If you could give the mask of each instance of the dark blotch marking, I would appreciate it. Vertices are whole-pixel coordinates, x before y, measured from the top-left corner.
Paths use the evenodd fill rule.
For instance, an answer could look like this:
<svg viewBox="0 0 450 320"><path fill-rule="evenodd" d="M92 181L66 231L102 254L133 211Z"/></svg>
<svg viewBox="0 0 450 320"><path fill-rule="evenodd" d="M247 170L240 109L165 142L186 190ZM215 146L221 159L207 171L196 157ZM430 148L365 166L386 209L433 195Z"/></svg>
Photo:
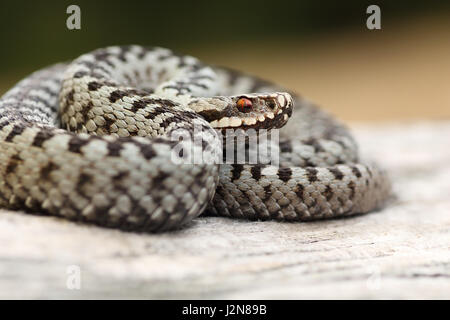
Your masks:
<svg viewBox="0 0 450 320"><path fill-rule="evenodd" d="M136 70L134 70L134 76L137 82L141 82L141 78L140 73Z"/></svg>
<svg viewBox="0 0 450 320"><path fill-rule="evenodd" d="M152 68L149 66L148 66L145 71L146 77L150 79L152 74Z"/></svg>
<svg viewBox="0 0 450 320"><path fill-rule="evenodd" d="M72 104L74 101L74 89L73 89L67 94L66 99L69 104Z"/></svg>
<svg viewBox="0 0 450 320"><path fill-rule="evenodd" d="M178 116L168 116L165 120L160 123L160 127L164 128L165 129L173 122L178 120L179 119L181 118Z"/></svg>
<svg viewBox="0 0 450 320"><path fill-rule="evenodd" d="M291 141L287 140L285 141L281 141L280 144L280 151L284 153L290 153L294 150L292 150L292 146Z"/></svg>
<svg viewBox="0 0 450 320"><path fill-rule="evenodd" d="M46 100L40 97L36 96L30 96L32 95L28 96L28 99L37 103L40 103L44 105L45 107L50 108L49 102Z"/></svg>
<svg viewBox="0 0 450 320"><path fill-rule="evenodd" d="M297 185L294 191L298 197L303 203L304 200L304 186L301 184L297 184Z"/></svg>
<svg viewBox="0 0 450 320"><path fill-rule="evenodd" d="M94 81L93 81L88 84L88 89L91 91L95 91L102 87L102 84L98 82Z"/></svg>
<svg viewBox="0 0 450 320"><path fill-rule="evenodd" d="M316 153L325 151L318 141L315 139L309 139L305 141L304 142L304 143L313 147Z"/></svg>
<svg viewBox="0 0 450 320"><path fill-rule="evenodd" d="M51 132L42 130L37 133L33 141L32 146L38 147L42 147L43 143L48 140L52 138L55 135Z"/></svg>
<svg viewBox="0 0 450 320"><path fill-rule="evenodd" d="M136 95L142 97L146 96L152 93L152 90L140 89L129 89L131 90L127 90L128 95Z"/></svg>
<svg viewBox="0 0 450 320"><path fill-rule="evenodd" d="M277 176L278 174L279 179L285 182L289 181L291 179L292 175L292 170L289 168L279 168L278 171Z"/></svg>
<svg viewBox="0 0 450 320"><path fill-rule="evenodd" d="M330 186L328 184L325 190L323 195L325 196L327 201L330 201L331 200L333 196L333 192Z"/></svg>
<svg viewBox="0 0 450 320"><path fill-rule="evenodd" d="M261 177L261 170L263 166L259 165L256 165L251 168L251 172L253 179L255 179L257 182Z"/></svg>
<svg viewBox="0 0 450 320"><path fill-rule="evenodd" d="M343 141L339 139L333 139L332 136L332 135L336 133L333 130L328 134L329 138L333 140L337 143L345 150L348 148L347 144Z"/></svg>
<svg viewBox="0 0 450 320"><path fill-rule="evenodd" d="M77 181L76 189L80 194L84 194L83 190L83 186L86 184L90 183L92 181L92 177L91 176L84 173L81 173L78 178L78 183Z"/></svg>
<svg viewBox="0 0 450 320"><path fill-rule="evenodd" d="M317 165L309 160L306 160L305 162L305 166L308 167L313 167Z"/></svg>
<svg viewBox="0 0 450 320"><path fill-rule="evenodd" d="M355 183L352 181L351 180L348 184L348 188L351 190L350 197L349 195L350 200L354 200L353 199L355 195Z"/></svg>
<svg viewBox="0 0 450 320"><path fill-rule="evenodd" d="M161 55L158 58L159 61L164 61L174 56L175 55L165 53Z"/></svg>
<svg viewBox="0 0 450 320"><path fill-rule="evenodd" d="M177 105L176 103L171 100L165 99L147 99L143 100L146 101L157 104L161 104L166 107L173 107Z"/></svg>
<svg viewBox="0 0 450 320"><path fill-rule="evenodd" d="M194 75L196 76L191 76L190 79L193 80L205 80L203 79L212 80L210 81L214 80L211 76L205 75Z"/></svg>
<svg viewBox="0 0 450 320"><path fill-rule="evenodd" d="M105 125L108 130L109 131L111 127L115 122L115 121L110 118L106 116L104 118L105 121Z"/></svg>
<svg viewBox="0 0 450 320"><path fill-rule="evenodd" d="M110 73L109 71L102 66L100 65L96 65L92 62L88 61L81 61L79 63L85 66L91 70L92 71L100 71L104 72L104 73L109 75Z"/></svg>
<svg viewBox="0 0 450 320"><path fill-rule="evenodd" d="M208 89L209 87L207 85L195 82L191 82L190 85L198 87L204 89Z"/></svg>
<svg viewBox="0 0 450 320"><path fill-rule="evenodd" d="M149 114L145 116L146 119L150 119L152 120L158 115L165 112L169 112L170 111L170 107L173 107L177 105L177 104L170 100L164 99L148 99L146 98L142 100L143 104L139 103L134 106L137 108L144 107L147 105L157 105Z"/></svg>
<svg viewBox="0 0 450 320"><path fill-rule="evenodd" d="M164 180L168 177L169 177L169 174L164 172L160 171L156 177L154 179L154 184L157 185L163 183Z"/></svg>
<svg viewBox="0 0 450 320"><path fill-rule="evenodd" d="M108 58L111 56L111 53L110 53L105 50L100 50L94 54L96 60L102 61L107 64L111 67L114 67L114 64L111 63Z"/></svg>
<svg viewBox="0 0 450 320"><path fill-rule="evenodd" d="M44 180L49 180L50 178L50 173L55 170L58 169L58 166L51 162L49 162L46 166L42 167L40 171L40 178Z"/></svg>
<svg viewBox="0 0 450 320"><path fill-rule="evenodd" d="M317 175L318 172L317 169L308 167L309 168L306 168L307 175L308 179L310 182L314 182L318 180Z"/></svg>
<svg viewBox="0 0 450 320"><path fill-rule="evenodd" d="M92 101L89 101L88 104L82 107L81 113L84 118L85 122L87 122L85 121L90 118L88 116L89 110L90 112L93 107L93 105Z"/></svg>
<svg viewBox="0 0 450 320"><path fill-rule="evenodd" d="M232 174L232 181L239 179L242 171L243 171L243 165L238 164L234 164L236 165L233 165Z"/></svg>
<svg viewBox="0 0 450 320"><path fill-rule="evenodd" d="M337 180L342 180L344 175L343 174L338 168L329 168L329 171L334 175Z"/></svg>
<svg viewBox="0 0 450 320"><path fill-rule="evenodd" d="M0 130L1 130L10 123L7 121L3 121L5 122L0 123Z"/></svg>
<svg viewBox="0 0 450 320"><path fill-rule="evenodd" d="M122 171L120 172L114 176L112 178L115 184L118 184L119 183L130 174L128 173L130 172Z"/></svg>
<svg viewBox="0 0 450 320"><path fill-rule="evenodd" d="M14 171L18 165L21 161L20 157L16 154L10 158L10 159L6 167L6 174L8 174Z"/></svg>
<svg viewBox="0 0 450 320"><path fill-rule="evenodd" d="M108 152L108 156L112 156L116 157L120 156L120 153L122 149L122 144L115 142L108 142L107 146Z"/></svg>
<svg viewBox="0 0 450 320"><path fill-rule="evenodd" d="M222 117L231 116L232 112L232 108L227 107L225 110L221 111L212 109L200 111L198 114L203 117L203 118L209 122L211 122L215 120L221 119Z"/></svg>
<svg viewBox="0 0 450 320"><path fill-rule="evenodd" d="M356 167L352 167L352 171L358 179L359 178L362 176L360 170Z"/></svg>
<svg viewBox="0 0 450 320"><path fill-rule="evenodd" d="M147 119L152 120L157 116L161 114L170 111L167 108L158 106L152 109L148 114L144 116Z"/></svg>
<svg viewBox="0 0 450 320"><path fill-rule="evenodd" d="M116 56L123 62L127 62L127 60L125 56L127 52L128 53L131 49L131 47L129 46L123 46L119 49L121 49L120 53Z"/></svg>
<svg viewBox="0 0 450 320"><path fill-rule="evenodd" d="M191 93L191 89L187 87L185 87L178 85L170 85L166 86L162 89L173 89L179 92L176 93L177 96L180 95L188 93Z"/></svg>
<svg viewBox="0 0 450 320"><path fill-rule="evenodd" d="M88 72L83 71L79 71L74 74L74 78L81 78L89 74L88 73Z"/></svg>
<svg viewBox="0 0 450 320"><path fill-rule="evenodd" d="M144 158L148 160L156 156L156 153L153 148L150 144L141 144L140 147L141 154L145 157Z"/></svg>
<svg viewBox="0 0 450 320"><path fill-rule="evenodd" d="M128 95L127 92L120 90L114 90L116 91L111 92L109 99L111 103L113 103L122 98Z"/></svg>
<svg viewBox="0 0 450 320"><path fill-rule="evenodd" d="M134 82L130 75L126 73L124 73L123 76L127 81L128 84L132 85Z"/></svg>
<svg viewBox="0 0 450 320"><path fill-rule="evenodd" d="M81 153L81 148L89 142L89 140L87 139L82 139L76 136L73 136L69 142L68 145L69 151L76 153Z"/></svg>
<svg viewBox="0 0 450 320"><path fill-rule="evenodd" d="M272 186L268 185L264 187L265 196L264 200L269 199L272 195L271 187Z"/></svg>
<svg viewBox="0 0 450 320"><path fill-rule="evenodd" d="M22 133L25 129L25 127L23 126L18 125L14 125L11 131L5 139L6 142L11 142L15 136L22 134Z"/></svg>

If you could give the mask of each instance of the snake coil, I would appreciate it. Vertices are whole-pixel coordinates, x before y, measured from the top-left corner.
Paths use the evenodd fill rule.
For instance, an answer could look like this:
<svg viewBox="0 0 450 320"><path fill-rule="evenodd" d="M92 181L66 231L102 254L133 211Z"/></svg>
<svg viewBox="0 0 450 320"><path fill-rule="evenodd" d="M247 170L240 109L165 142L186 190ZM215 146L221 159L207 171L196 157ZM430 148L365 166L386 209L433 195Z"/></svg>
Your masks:
<svg viewBox="0 0 450 320"><path fill-rule="evenodd" d="M205 65L193 57L176 55L168 49L133 46L100 48L67 64L58 64L36 72L21 81L0 99L0 206L60 216L68 219L127 230L160 231L179 227L202 213L249 219L272 219L288 221L310 220L365 213L381 206L390 194L390 184L385 172L375 165L360 163L356 143L346 128L330 116L305 100L273 84L233 70ZM279 166L267 164L174 163L174 150L181 144L170 137L181 129L194 141L198 138L202 143L181 145L210 158L222 151L222 143L218 133L231 129L254 130L282 128L278 146Z"/></svg>

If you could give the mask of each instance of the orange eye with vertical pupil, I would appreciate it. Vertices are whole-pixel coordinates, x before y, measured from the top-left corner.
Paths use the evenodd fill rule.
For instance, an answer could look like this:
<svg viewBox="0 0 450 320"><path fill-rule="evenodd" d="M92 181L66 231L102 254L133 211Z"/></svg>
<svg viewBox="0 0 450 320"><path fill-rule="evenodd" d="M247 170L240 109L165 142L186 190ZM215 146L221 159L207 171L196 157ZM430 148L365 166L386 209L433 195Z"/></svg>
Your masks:
<svg viewBox="0 0 450 320"><path fill-rule="evenodd" d="M248 112L252 110L252 101L246 98L240 98L237 102L237 106L239 110L239 111L244 112Z"/></svg>

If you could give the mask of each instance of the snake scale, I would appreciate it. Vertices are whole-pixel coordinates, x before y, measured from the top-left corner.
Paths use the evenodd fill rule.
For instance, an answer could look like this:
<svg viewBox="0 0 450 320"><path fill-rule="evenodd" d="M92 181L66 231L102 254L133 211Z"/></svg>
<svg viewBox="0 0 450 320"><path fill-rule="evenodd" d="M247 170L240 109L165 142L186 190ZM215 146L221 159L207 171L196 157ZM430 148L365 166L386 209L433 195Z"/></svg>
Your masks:
<svg viewBox="0 0 450 320"><path fill-rule="evenodd" d="M303 221L365 213L381 207L390 194L390 183L385 171L374 164L360 162L356 143L345 126L306 100L270 82L226 68L206 65L193 57L180 55L163 48L132 45L103 48L83 55L69 63L56 64L36 72L21 81L0 99L0 206L29 212L59 216L67 219L127 230L146 231L159 231L177 228L203 213L238 218L289 221ZM218 163L214 161L193 162L181 161L190 153L203 153L203 159L214 159L224 148L219 133L231 129L249 130L276 129L281 128L279 144L275 148L279 157L279 164ZM180 129L189 139L172 138Z"/></svg>

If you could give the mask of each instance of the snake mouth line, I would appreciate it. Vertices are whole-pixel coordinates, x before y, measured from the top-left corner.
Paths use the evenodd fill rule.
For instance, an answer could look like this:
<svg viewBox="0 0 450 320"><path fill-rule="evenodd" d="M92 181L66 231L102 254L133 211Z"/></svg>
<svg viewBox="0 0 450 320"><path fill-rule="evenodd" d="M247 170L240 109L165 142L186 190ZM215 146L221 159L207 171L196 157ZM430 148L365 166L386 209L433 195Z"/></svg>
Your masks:
<svg viewBox="0 0 450 320"><path fill-rule="evenodd" d="M268 129L278 129L284 126L287 122L292 112L292 108L288 108L290 109L280 110L275 116L265 116L257 119L251 117L252 121L246 121L242 119L240 124L235 126L231 125L221 127L212 125L215 129L220 130L224 133L227 130L235 130L239 129L246 130L255 129L253 130Z"/></svg>
<svg viewBox="0 0 450 320"><path fill-rule="evenodd" d="M276 115L272 112L268 112L260 115L259 116L240 118L236 116L230 117L224 117L220 119L210 122L211 126L215 128L235 128L244 126L245 127L252 126L258 123L258 122L262 123L268 120L274 119L278 114L282 113L282 110L279 110Z"/></svg>

